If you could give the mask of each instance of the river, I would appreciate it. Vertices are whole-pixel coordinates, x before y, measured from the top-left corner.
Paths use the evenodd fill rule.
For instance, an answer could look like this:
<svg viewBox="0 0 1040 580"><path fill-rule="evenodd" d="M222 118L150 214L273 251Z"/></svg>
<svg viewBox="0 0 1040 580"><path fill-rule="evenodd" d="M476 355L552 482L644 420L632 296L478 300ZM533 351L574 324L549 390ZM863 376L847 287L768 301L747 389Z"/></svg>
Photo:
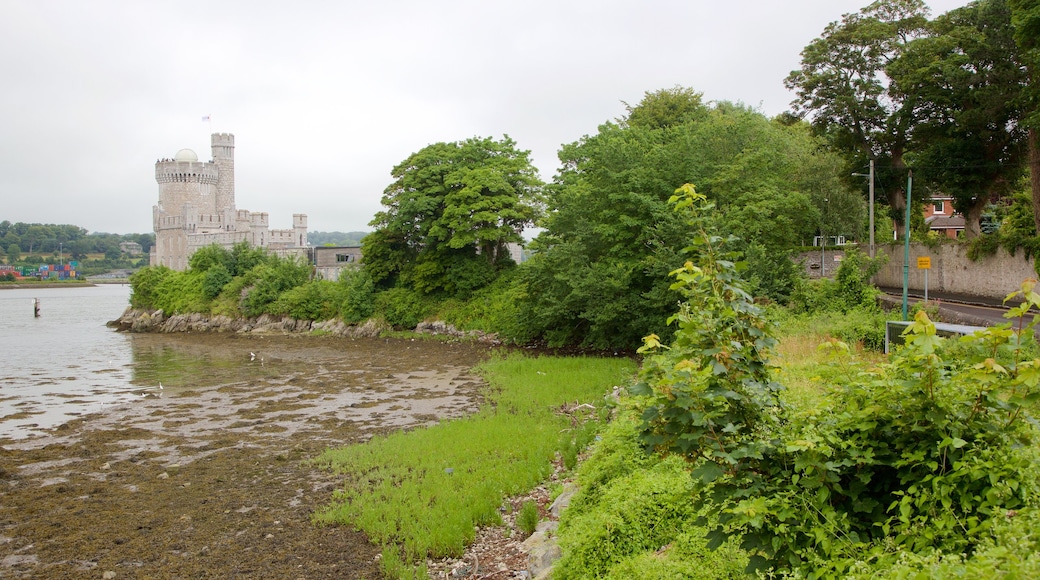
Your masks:
<svg viewBox="0 0 1040 580"><path fill-rule="evenodd" d="M378 546L348 527L323 528L311 525L310 516L328 502L344 477L319 468L311 461L324 449L352 444L380 433L425 426L474 412L480 406L483 383L471 369L495 349L475 342L269 334L136 334L116 332L104 325L124 311L130 290L122 285L81 288L0 290L0 508L0 578L324 578L379 578ZM41 317L33 318L33 298L40 298Z"/></svg>
<svg viewBox="0 0 1040 580"><path fill-rule="evenodd" d="M91 287L45 288L0 290L0 427L0 437L21 438L50 429L75 417L103 410L105 406L127 401L135 396L132 348L129 337L106 327L105 322L118 318L127 306L130 290L128 285L100 285ZM39 299L40 317L34 317L33 299Z"/></svg>

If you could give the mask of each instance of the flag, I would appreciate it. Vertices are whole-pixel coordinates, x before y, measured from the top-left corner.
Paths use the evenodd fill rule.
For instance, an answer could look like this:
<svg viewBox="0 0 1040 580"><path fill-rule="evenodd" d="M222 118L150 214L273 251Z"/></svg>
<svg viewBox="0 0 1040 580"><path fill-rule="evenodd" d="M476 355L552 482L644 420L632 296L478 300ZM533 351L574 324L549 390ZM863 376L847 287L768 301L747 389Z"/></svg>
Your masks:
<svg viewBox="0 0 1040 580"><path fill-rule="evenodd" d="M207 115L202 117L202 122L208 122L211 120L210 115Z"/></svg>

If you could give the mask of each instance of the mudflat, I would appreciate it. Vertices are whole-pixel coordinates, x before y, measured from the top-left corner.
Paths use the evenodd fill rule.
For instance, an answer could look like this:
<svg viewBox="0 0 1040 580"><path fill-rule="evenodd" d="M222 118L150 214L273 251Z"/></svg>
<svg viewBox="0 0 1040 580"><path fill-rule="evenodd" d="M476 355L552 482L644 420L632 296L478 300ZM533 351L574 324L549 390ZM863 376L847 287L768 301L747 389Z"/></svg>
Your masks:
<svg viewBox="0 0 1040 580"><path fill-rule="evenodd" d="M146 355L154 351L175 361L152 369L156 384L139 388L133 401L65 424L42 437L0 440L0 578L187 578L379 578L378 548L359 533L342 526L316 527L309 516L328 501L345 479L313 466L310 461L326 448L358 443L386 431L413 428L477 410L482 383L471 369L492 352L483 344L423 340L349 339L311 336L135 335L133 349Z"/></svg>

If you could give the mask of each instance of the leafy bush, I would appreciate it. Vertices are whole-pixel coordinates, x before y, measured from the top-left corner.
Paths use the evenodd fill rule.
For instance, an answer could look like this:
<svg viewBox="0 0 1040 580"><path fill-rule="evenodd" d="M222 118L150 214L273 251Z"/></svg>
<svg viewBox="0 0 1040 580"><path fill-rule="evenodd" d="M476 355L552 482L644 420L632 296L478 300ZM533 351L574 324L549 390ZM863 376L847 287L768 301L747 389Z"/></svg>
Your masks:
<svg viewBox="0 0 1040 580"><path fill-rule="evenodd" d="M376 309L383 317L385 322L396 328L402 328L411 329L423 321L428 311L428 307L419 293L408 288L396 287L376 295Z"/></svg>
<svg viewBox="0 0 1040 580"><path fill-rule="evenodd" d="M158 296L157 292L160 285L165 278L174 272L165 266L150 266L141 269L130 276L131 292L130 303L133 308L142 309L157 309Z"/></svg>
<svg viewBox="0 0 1040 580"><path fill-rule="evenodd" d="M204 295L207 299L211 300L217 297L225 285L232 280L232 276L227 267L223 264L216 264L205 270L203 285L203 291Z"/></svg>
<svg viewBox="0 0 1040 580"><path fill-rule="evenodd" d="M375 311L375 285L367 268L352 269L342 271L337 282L342 288L341 293L343 297L340 307L340 315L344 321L350 324L359 324L371 317Z"/></svg>
<svg viewBox="0 0 1040 580"><path fill-rule="evenodd" d="M190 271L184 272L169 271L155 287L155 306L162 309L166 314L179 314L205 311L207 301L204 294L204 275Z"/></svg>
<svg viewBox="0 0 1040 580"><path fill-rule="evenodd" d="M339 306L343 300L343 286L330 281L320 280L314 280L284 292L272 303L265 309L269 314L288 316L295 319L316 321L332 319L339 314Z"/></svg>
<svg viewBox="0 0 1040 580"><path fill-rule="evenodd" d="M642 352L649 353L634 392L647 397L640 438L649 449L683 457L694 464L692 497L719 518L708 545L716 548L737 537L744 548L754 551L750 567L791 569L811 577L843 575L860 561L880 558L894 551L971 553L982 544L996 524L1018 510L1035 508L1040 500L1040 470L1037 466L1037 424L1031 414L1040 398L1040 358L1036 358L1034 332L1039 316L1018 334L1005 324L953 342L940 338L924 312L920 312L906 333L906 345L877 368L858 369L848 365L844 383L835 387L815 406L792 410L780 406L765 369L770 342L757 312L734 282L732 263L720 258L716 239L700 231L694 242L700 249L699 265L689 264L674 273L677 288L688 298L673 319L680 324L671 347L664 347L655 336L647 336ZM1040 305L1032 280L1021 287L1024 304L1008 313L1017 317ZM686 191L687 209L700 202L691 189ZM849 348L837 340L827 345L841 353Z"/></svg>
<svg viewBox="0 0 1040 580"><path fill-rule="evenodd" d="M268 305L275 301L281 293L306 283L310 275L310 266L291 258L272 258L253 267L250 271L254 276L255 284L248 291L242 302L242 309L247 316L258 316L266 312Z"/></svg>

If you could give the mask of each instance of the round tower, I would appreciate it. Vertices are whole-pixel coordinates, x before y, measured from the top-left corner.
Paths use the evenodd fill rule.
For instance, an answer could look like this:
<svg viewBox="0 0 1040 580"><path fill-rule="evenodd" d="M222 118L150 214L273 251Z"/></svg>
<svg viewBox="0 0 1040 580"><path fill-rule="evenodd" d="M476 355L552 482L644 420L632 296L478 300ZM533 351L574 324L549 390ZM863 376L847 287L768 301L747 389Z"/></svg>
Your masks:
<svg viewBox="0 0 1040 580"><path fill-rule="evenodd" d="M211 137L213 163L217 166L218 178L216 190L215 213L234 212L235 208L234 163L234 135L229 133L213 133Z"/></svg>

